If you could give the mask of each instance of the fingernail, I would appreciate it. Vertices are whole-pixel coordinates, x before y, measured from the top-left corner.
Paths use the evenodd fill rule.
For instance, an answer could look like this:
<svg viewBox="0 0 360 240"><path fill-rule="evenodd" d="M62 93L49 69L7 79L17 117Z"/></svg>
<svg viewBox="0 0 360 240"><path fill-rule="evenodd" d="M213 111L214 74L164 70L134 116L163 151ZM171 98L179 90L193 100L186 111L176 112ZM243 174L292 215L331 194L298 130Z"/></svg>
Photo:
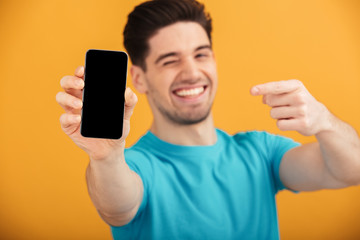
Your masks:
<svg viewBox="0 0 360 240"><path fill-rule="evenodd" d="M76 107L80 107L82 103L83 102L78 101L74 101L74 106Z"/></svg>
<svg viewBox="0 0 360 240"><path fill-rule="evenodd" d="M256 87L255 86L252 90L253 94L258 94L259 93L259 89Z"/></svg>
<svg viewBox="0 0 360 240"><path fill-rule="evenodd" d="M82 80L76 80L75 84L78 86L81 86L83 82Z"/></svg>
<svg viewBox="0 0 360 240"><path fill-rule="evenodd" d="M81 120L81 116L77 115L78 116L74 116L74 118L73 118L75 122L79 122Z"/></svg>

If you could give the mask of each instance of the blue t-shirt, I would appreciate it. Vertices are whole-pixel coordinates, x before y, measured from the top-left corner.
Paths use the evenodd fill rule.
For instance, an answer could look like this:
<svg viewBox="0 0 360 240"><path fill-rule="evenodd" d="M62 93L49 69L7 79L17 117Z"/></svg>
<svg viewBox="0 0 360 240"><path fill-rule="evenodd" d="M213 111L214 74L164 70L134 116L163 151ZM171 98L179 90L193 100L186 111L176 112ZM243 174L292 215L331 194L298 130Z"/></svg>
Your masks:
<svg viewBox="0 0 360 240"><path fill-rule="evenodd" d="M114 239L151 239L162 240L177 239L192 240L206 239L210 240L245 239L268 240L279 239L279 235L275 194L284 187L279 177L279 166L284 153L299 144L288 138L257 131L239 133L233 136L217 129L217 142L210 146L185 146L175 145L162 141L149 131L132 147L125 150L125 159L130 168L140 176L144 185L144 193L142 202L136 215L132 221L126 225L119 227L110 226Z"/></svg>

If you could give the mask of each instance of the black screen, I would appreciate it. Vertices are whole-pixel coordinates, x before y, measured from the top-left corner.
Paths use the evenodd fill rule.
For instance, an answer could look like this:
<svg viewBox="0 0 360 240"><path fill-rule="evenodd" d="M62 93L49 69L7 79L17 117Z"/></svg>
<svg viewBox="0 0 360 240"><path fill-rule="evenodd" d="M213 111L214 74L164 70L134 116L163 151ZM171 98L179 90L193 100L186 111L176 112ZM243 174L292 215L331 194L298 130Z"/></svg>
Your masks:
<svg viewBox="0 0 360 240"><path fill-rule="evenodd" d="M122 135L123 124L124 104L125 100L124 95L126 84L128 58L126 52L89 49L86 54L84 79L85 83L83 95L83 103L81 127L80 132L85 137L119 139Z"/></svg>

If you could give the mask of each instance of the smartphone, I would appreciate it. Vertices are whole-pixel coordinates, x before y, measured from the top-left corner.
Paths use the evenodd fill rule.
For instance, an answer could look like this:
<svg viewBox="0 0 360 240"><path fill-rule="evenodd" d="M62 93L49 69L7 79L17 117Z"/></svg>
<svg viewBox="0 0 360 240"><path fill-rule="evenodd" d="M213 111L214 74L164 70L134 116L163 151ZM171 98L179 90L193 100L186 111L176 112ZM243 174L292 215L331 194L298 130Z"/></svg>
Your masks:
<svg viewBox="0 0 360 240"><path fill-rule="evenodd" d="M97 138L116 139L121 138L123 130L124 107L125 99L125 93L127 74L128 56L125 52L94 49L90 49L86 52L85 63L83 99L83 104L80 129L81 135L85 137Z"/></svg>

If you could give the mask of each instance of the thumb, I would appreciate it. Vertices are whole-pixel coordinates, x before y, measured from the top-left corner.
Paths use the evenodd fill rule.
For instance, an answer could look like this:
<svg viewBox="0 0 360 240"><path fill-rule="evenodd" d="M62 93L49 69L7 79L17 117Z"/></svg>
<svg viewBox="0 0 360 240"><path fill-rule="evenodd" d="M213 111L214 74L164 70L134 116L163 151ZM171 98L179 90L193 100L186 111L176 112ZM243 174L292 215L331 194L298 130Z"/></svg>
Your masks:
<svg viewBox="0 0 360 240"><path fill-rule="evenodd" d="M138 99L135 93L128 87L127 87L125 91L125 105L124 116L124 120L130 120L130 118L133 112L135 106L138 100Z"/></svg>

